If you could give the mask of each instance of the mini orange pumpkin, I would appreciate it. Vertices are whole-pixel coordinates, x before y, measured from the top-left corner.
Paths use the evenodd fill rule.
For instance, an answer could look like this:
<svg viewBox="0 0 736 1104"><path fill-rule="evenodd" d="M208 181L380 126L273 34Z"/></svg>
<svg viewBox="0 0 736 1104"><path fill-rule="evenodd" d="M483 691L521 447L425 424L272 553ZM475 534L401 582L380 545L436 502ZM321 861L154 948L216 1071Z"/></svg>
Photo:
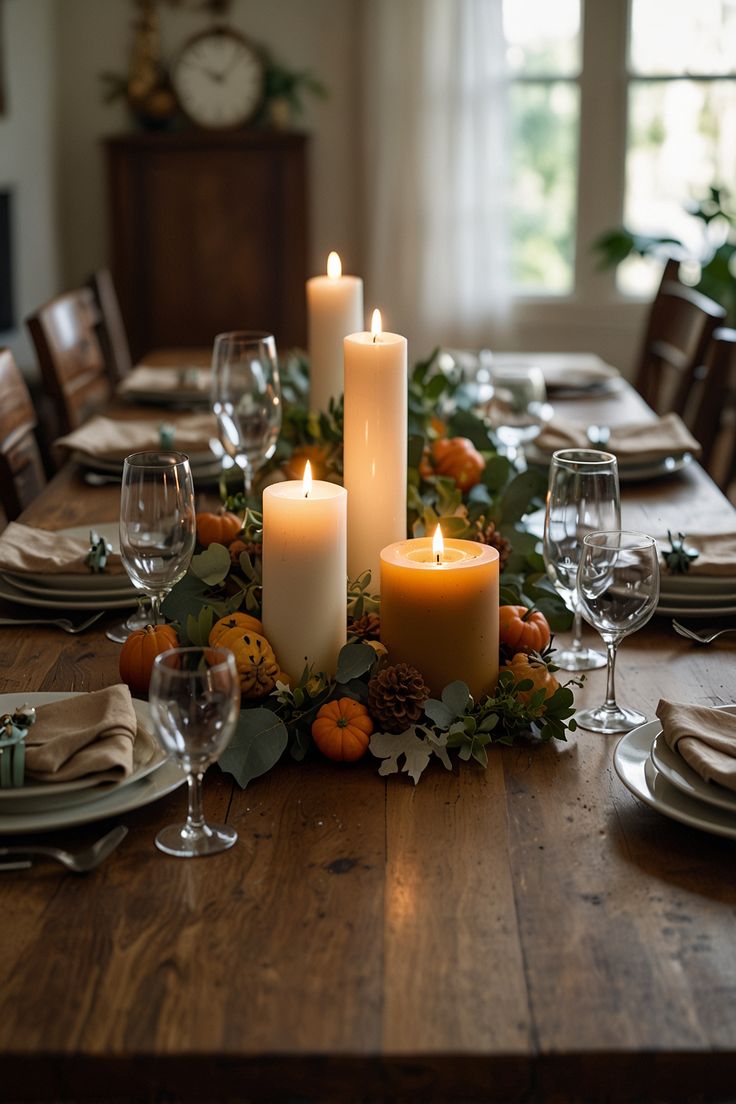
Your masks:
<svg viewBox="0 0 736 1104"><path fill-rule="evenodd" d="M313 739L320 751L328 758L334 761L354 761L365 755L373 728L373 723L365 706L348 696L325 703L319 710L311 728Z"/></svg>
<svg viewBox="0 0 736 1104"><path fill-rule="evenodd" d="M313 479L324 479L326 475L329 456L329 451L324 445L300 445L293 452L290 458L283 463L283 470L288 479L302 481L304 474L306 462L310 462Z"/></svg>
<svg viewBox="0 0 736 1104"><path fill-rule="evenodd" d="M166 623L155 626L149 625L132 633L123 644L119 659L119 669L121 678L129 687L133 694L147 695L154 661L157 655L179 645L179 641L174 628Z"/></svg>
<svg viewBox="0 0 736 1104"><path fill-rule="evenodd" d="M533 682L532 690L518 692L518 699L526 704L534 693L541 688L545 688L545 699L554 694L561 684L549 670L545 662L540 658L536 658L524 652L517 652L510 662L502 667L499 673L510 670L516 683L529 679Z"/></svg>
<svg viewBox="0 0 736 1104"><path fill-rule="evenodd" d="M219 543L226 546L230 544L242 529L242 518L221 508L218 512L202 512L196 514L196 522L197 540L202 547L207 548L212 543Z"/></svg>
<svg viewBox="0 0 736 1104"><path fill-rule="evenodd" d="M469 439L461 437L439 438L432 443L430 450L431 464L435 474L453 478L459 489L464 492L479 483L486 464L485 460ZM425 477L430 469L427 463L423 462L420 466L420 471Z"/></svg>
<svg viewBox="0 0 736 1104"><path fill-rule="evenodd" d="M252 632L262 636L264 632L262 622L253 616L238 611L228 615L215 622L209 634L208 643L212 646L228 646L223 640L231 629L238 629L242 632Z"/></svg>
<svg viewBox="0 0 736 1104"><path fill-rule="evenodd" d="M542 652L547 646L551 638L551 630L546 618L540 611L517 605L500 606L499 615L499 629L500 643L517 652Z"/></svg>

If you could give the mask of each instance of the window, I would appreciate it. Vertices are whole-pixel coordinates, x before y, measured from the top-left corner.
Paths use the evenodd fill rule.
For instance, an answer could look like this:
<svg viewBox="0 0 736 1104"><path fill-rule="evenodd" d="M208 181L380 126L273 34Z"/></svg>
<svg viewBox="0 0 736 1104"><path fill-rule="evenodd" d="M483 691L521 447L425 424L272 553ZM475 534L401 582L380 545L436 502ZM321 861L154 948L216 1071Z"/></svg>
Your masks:
<svg viewBox="0 0 736 1104"><path fill-rule="evenodd" d="M678 235L697 253L702 247L697 222L687 215L684 205L704 196L713 183L736 192L736 0L504 0L504 27L511 78L512 158L512 276L517 294L574 297L580 303L605 302L617 293L649 295L658 277L657 265L634 259L619 267L618 286L613 273L598 275L591 244L599 234L624 222L635 232Z"/></svg>

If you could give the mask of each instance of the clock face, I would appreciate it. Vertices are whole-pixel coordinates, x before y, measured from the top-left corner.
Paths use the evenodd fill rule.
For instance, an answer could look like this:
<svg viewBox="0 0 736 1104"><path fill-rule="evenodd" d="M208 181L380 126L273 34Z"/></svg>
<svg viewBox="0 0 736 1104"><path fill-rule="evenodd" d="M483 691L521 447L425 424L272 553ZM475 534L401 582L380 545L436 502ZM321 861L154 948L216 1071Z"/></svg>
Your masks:
<svg viewBox="0 0 736 1104"><path fill-rule="evenodd" d="M213 128L235 127L244 124L255 114L263 98L264 84L264 68L257 51L243 38L232 32L223 30L206 32L193 39L182 51L173 74L173 81L181 107L193 122L201 126Z"/></svg>

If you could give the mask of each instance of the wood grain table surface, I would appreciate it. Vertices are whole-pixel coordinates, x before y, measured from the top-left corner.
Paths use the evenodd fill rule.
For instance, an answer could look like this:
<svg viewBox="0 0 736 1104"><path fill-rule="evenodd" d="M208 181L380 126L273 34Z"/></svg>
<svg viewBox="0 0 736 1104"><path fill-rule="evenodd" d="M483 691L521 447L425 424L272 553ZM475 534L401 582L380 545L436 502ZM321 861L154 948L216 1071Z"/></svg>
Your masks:
<svg viewBox="0 0 736 1104"><path fill-rule="evenodd" d="M179 861L155 850L155 833L184 813L183 789L119 819L131 829L122 846L96 872L81 878L48 864L0 876L0 1100L726 1100L736 1096L736 843L683 826L640 803L620 784L611 761L617 739L580 731L551 746L491 750L488 769L430 767L416 789L406 776L379 779L374 759L343 769L315 759L302 767L286 762L243 792L215 767L204 784L207 814L237 827L240 840L233 850L205 860ZM652 714L660 696L715 706L736 700L736 642L732 636L702 649L675 635L668 619L657 617L621 646L617 670L618 699ZM103 622L76 638L45 628L0 628L0 691L91 690L116 682L119 647L105 639ZM696 464L673 478L624 488L624 524L660 535L667 527L733 529L735 512ZM115 487L92 488L69 466L26 513L25 522L50 528L116 519L119 495ZM615 397L564 403L564 415L600 424L648 414L630 388ZM603 700L606 673L595 670L578 698L582 706ZM73 843L90 841L109 825L98 824L50 835Z"/></svg>

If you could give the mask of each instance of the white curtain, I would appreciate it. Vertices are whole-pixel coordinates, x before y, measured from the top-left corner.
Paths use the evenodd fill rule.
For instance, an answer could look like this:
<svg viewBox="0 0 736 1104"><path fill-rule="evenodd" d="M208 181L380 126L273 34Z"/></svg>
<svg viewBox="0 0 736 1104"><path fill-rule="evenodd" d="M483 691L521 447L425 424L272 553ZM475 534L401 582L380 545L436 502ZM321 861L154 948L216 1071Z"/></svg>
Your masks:
<svg viewBox="0 0 736 1104"><path fill-rule="evenodd" d="M364 6L363 102L365 147L365 200L366 308L381 307L385 328L406 334L410 341L410 361L424 355L436 344L473 346L493 342L493 323L506 315L509 299L506 199L507 153L506 131L507 91L501 0L369 0Z"/></svg>

